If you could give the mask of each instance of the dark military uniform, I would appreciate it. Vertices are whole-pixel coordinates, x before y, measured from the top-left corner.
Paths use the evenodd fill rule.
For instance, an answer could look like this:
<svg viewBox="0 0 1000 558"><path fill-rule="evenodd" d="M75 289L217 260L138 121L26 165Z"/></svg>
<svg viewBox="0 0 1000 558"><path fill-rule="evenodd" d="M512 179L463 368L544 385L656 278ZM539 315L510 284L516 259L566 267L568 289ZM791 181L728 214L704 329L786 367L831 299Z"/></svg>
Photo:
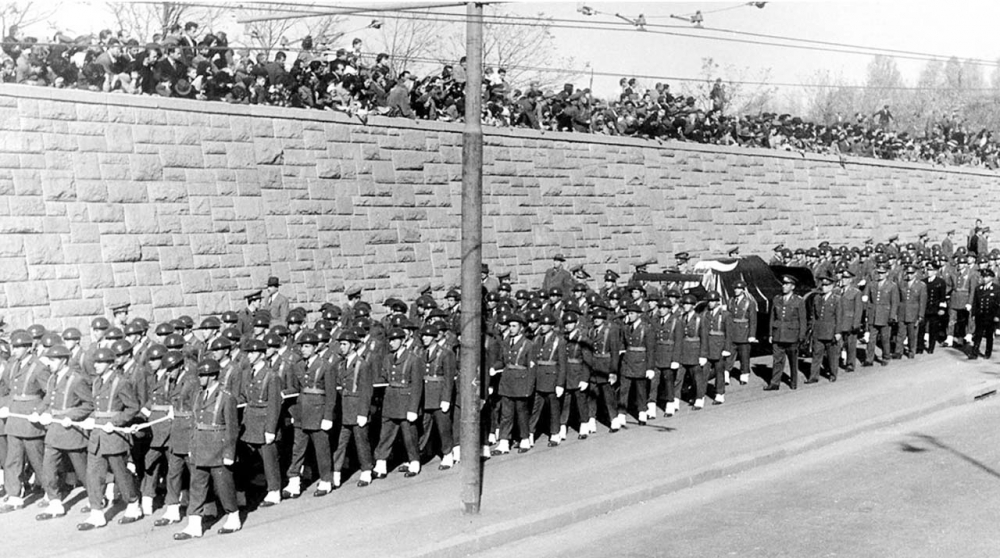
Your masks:
<svg viewBox="0 0 1000 558"><path fill-rule="evenodd" d="M839 295L834 292L826 293L819 293L814 296L811 302L810 320L812 329L812 358L809 377L806 383L812 383L817 381L822 372L823 365L825 360L828 369L828 373L831 381L836 381L839 368L839 362L840 344L837 338L839 334L838 326L842 321L841 314L843 310Z"/></svg>
<svg viewBox="0 0 1000 558"><path fill-rule="evenodd" d="M733 327L731 314L720 306L705 312L704 318L707 323L708 335L707 357L710 377L714 377L715 383L715 396L725 395L725 365L727 358L733 353L732 333ZM696 399L704 398L705 394L704 390L696 394Z"/></svg>
<svg viewBox="0 0 1000 558"><path fill-rule="evenodd" d="M65 427L59 422L66 418L77 423L89 416L93 410L93 397L91 385L83 375L82 370L67 368L49 377L42 406L42 412L51 414L53 422L46 428L45 445L41 478L49 501L61 499L58 474L64 458L68 459L78 479L81 483L86 481L86 451L88 443L88 435L78 426Z"/></svg>
<svg viewBox="0 0 1000 558"><path fill-rule="evenodd" d="M705 367L700 360L708 358L709 333L708 323L702 314L692 310L679 316L674 339L674 356L673 361L678 364L677 373L674 386L676 398L680 398L684 384L685 376L690 375L695 387L696 399L703 398L707 387L707 381Z"/></svg>
<svg viewBox="0 0 1000 558"><path fill-rule="evenodd" d="M122 369L114 365L109 372L93 381L94 418L97 426L90 434L88 449L87 478L87 491L91 510L99 510L103 508L104 485L109 468L113 474L117 488L126 502L131 503L138 500L135 487L135 479L126 466L126 457L130 450L129 435L119 431L105 432L100 426L109 423L115 427L126 427L132 423L141 406L135 394L135 386L126 378Z"/></svg>
<svg viewBox="0 0 1000 558"><path fill-rule="evenodd" d="M734 348L734 354L731 358L730 368L732 368L732 361L739 360L741 376L748 376L751 372L750 362L751 348L750 338L756 338L758 313L758 306L755 299L747 293L730 301L729 308L732 318L732 340ZM745 377L740 381L746 381Z"/></svg>
<svg viewBox="0 0 1000 558"><path fill-rule="evenodd" d="M846 352L844 366L847 372L854 371L857 359L857 346L858 334L863 330L863 323L864 305L861 291L851 283L840 290L840 302L841 306L837 330L841 335L842 345Z"/></svg>
<svg viewBox="0 0 1000 558"><path fill-rule="evenodd" d="M896 348L897 354L903 351L904 334L906 341L908 358L913 358L916 352L918 325L925 317L927 305L927 291L926 284L921 280L915 278L910 281L904 281L900 286L900 296L899 319L902 324L899 330L896 342Z"/></svg>
<svg viewBox="0 0 1000 558"><path fill-rule="evenodd" d="M548 433L550 437L555 436L559 430L561 413L560 400L555 393L557 387L565 389L567 361L566 342L564 337L553 330L546 334L535 339L534 347L535 351L534 356L536 380L533 403L529 424L529 433L536 433L543 411L548 406Z"/></svg>
<svg viewBox="0 0 1000 558"><path fill-rule="evenodd" d="M383 360L381 380L388 383L383 401L382 414L381 436L375 451L375 461L384 461L388 459L397 436L401 429L408 462L420 461L416 425L407 419L407 413L418 414L422 393L424 368L420 361L420 354L403 348L397 351L386 355Z"/></svg>
<svg viewBox="0 0 1000 558"><path fill-rule="evenodd" d="M443 402L453 402L455 378L457 372L456 357L454 351L444 345L444 340L436 340L424 351L423 394L423 415L422 419L423 431L418 447L424 451L429 444L432 432L436 429L440 440L442 454L447 455L452 451L454 444L451 407L447 413L441 407Z"/></svg>
<svg viewBox="0 0 1000 558"><path fill-rule="evenodd" d="M521 334L517 338L505 340L503 350L503 370L498 390L501 397L500 440L510 440L516 418L519 436L523 439L527 439L530 433L529 426L529 402L534 393L536 380L535 363L532 358L535 352L533 344L525 335Z"/></svg>
<svg viewBox="0 0 1000 558"><path fill-rule="evenodd" d="M669 410L676 396L675 392L676 372L671 366L675 360L675 330L683 313L680 309L674 309L664 316L657 316L653 322L655 343L653 362L657 372L650 384L650 393L648 399L648 403L656 404L659 397L659 386L665 384L667 406Z"/></svg>
<svg viewBox="0 0 1000 558"><path fill-rule="evenodd" d="M805 336L807 329L807 315L803 299L794 293L777 295L773 300L770 320L773 351L773 360L772 375L768 388L773 389L778 389L783 375L786 359L789 364L791 383L792 389L797 389L798 377L798 345Z"/></svg>
<svg viewBox="0 0 1000 558"><path fill-rule="evenodd" d="M925 281L927 294L927 301L925 309L925 318L918 333L918 352L925 350L932 355L941 334L944 317L947 310L946 289L946 282L938 275L932 279L928 277ZM927 338L926 343L924 339L925 333Z"/></svg>
<svg viewBox="0 0 1000 558"><path fill-rule="evenodd" d="M26 460L39 475L43 469L43 461L45 429L36 423L30 422L26 419L12 416L7 419L5 430L8 445L4 469L5 474L4 483L7 494L11 497L20 497L22 493L21 477ZM40 411L50 372L29 351L19 360L12 360L8 362L9 369L6 376L8 396L0 403L0 407L8 407L11 413L27 415Z"/></svg>
<svg viewBox="0 0 1000 558"><path fill-rule="evenodd" d="M314 353L304 367L298 368L291 378L290 393L299 393L297 403L290 408L293 419L294 437L291 462L287 474L289 478L299 477L304 463L306 451L311 443L317 460L319 480L332 483L332 457L328 431L322 430L321 425L324 420L332 422L335 416L336 404L336 376L327 362Z"/></svg>
<svg viewBox="0 0 1000 558"><path fill-rule="evenodd" d="M155 497L158 480L164 475L168 465L169 441L172 427L170 422L162 422L152 425L149 429L150 438L143 464L144 475L141 480L141 495L150 498ZM149 412L148 421L153 422L167 416L172 407L171 396L173 380L169 371L160 368L149 380L149 398L142 404L142 410Z"/></svg>
<svg viewBox="0 0 1000 558"><path fill-rule="evenodd" d="M566 335L566 368L565 393L560 420L561 427L567 427L571 413L575 408L581 426L589 421L590 417L589 410L588 391L580 389L580 383L587 383L589 388L593 358L593 352L589 344L589 340L585 338L579 328Z"/></svg>
<svg viewBox="0 0 1000 558"><path fill-rule="evenodd" d="M622 348L620 328L608 318L601 326L594 326L589 335L590 344L593 348L593 364L591 368L590 389L590 416L596 419L598 415L598 407L599 403L606 413L609 420L614 419L617 405L614 388L610 382L610 375L618 375Z"/></svg>
<svg viewBox="0 0 1000 558"><path fill-rule="evenodd" d="M887 363L890 357L890 326L897 321L899 301L899 288L887 278L867 284L866 289L867 305L866 310L868 322L869 339L866 351L865 365L871 365L875 358L875 348L881 335L883 364Z"/></svg>
<svg viewBox="0 0 1000 558"><path fill-rule="evenodd" d="M194 393L191 405L194 419L194 425L188 462L190 475L190 497L188 515L203 516L208 497L210 481L213 491L226 514L238 511L234 479L231 467L225 464L226 460L235 461L239 427L237 408L237 398L220 384L211 389L201 389Z"/></svg>
<svg viewBox="0 0 1000 558"><path fill-rule="evenodd" d="M372 471L373 465L367 423L363 426L358 424L358 417L370 418L375 371L374 362L369 356L352 353L339 361L335 370L336 385L340 395L340 430L333 460L333 472L340 472L344 464L349 442L353 439L359 464L362 471Z"/></svg>
<svg viewBox="0 0 1000 558"><path fill-rule="evenodd" d="M256 363L244 377L239 399L240 403L246 405L242 419L242 428L239 438L243 452L241 463L246 482L250 481L246 464L256 461L257 456L262 461L268 493L281 490L281 477L276 437L280 434L279 423L283 400L281 379L279 373L263 359ZM264 435L268 433L276 436L274 441L268 444Z"/></svg>
<svg viewBox="0 0 1000 558"><path fill-rule="evenodd" d="M986 342L984 356L989 359L992 352L997 320L1000 316L1000 291L993 282L989 281L984 285L977 286L973 296L970 323L972 338L972 345L968 350L969 358L977 358L980 344L985 338Z"/></svg>
<svg viewBox="0 0 1000 558"><path fill-rule="evenodd" d="M169 398L174 417L169 423L166 484L167 492L164 505L179 505L184 483L184 476L188 469L186 461L194 428L193 400L200 387L195 371L192 367L182 366L179 374L170 385Z"/></svg>

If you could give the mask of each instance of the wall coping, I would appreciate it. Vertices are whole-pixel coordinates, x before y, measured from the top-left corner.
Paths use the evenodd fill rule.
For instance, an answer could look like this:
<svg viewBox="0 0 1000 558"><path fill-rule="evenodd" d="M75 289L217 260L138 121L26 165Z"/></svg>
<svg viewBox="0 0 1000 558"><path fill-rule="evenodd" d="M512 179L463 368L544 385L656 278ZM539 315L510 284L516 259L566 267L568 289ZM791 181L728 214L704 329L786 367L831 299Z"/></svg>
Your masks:
<svg viewBox="0 0 1000 558"><path fill-rule="evenodd" d="M254 105L241 105L185 99L119 94L18 84L0 84L0 97L56 101L103 105L169 110L175 111L333 123L357 126L443 132L462 134L462 123L418 120L377 116L369 117L366 122L339 112ZM700 144L671 140L665 141L631 137L544 131L521 128L502 128L483 126L484 138L513 138L572 143L595 144L701 153L717 153L757 157L807 161L841 165L851 165L990 177L999 177L1000 173L972 167L944 167L926 163L914 163L849 156L842 158L832 155L791 152L759 148L731 147L712 144Z"/></svg>

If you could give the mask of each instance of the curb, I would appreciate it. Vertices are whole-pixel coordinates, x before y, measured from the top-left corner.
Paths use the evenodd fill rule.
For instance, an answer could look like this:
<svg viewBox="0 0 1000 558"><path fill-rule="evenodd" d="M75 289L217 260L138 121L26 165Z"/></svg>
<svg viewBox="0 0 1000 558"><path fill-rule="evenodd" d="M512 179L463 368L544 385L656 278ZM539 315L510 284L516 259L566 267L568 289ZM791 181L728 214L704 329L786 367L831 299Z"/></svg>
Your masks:
<svg viewBox="0 0 1000 558"><path fill-rule="evenodd" d="M782 444L774 448L747 454L695 470L688 475L669 479L650 485L628 487L606 495L552 508L544 512L520 517L480 528L475 533L456 536L417 549L409 556L420 557L432 555L436 558L466 556L518 540L538 535L648 500L670 494L730 475L737 474L840 442L868 431L911 420L932 413L992 396L1000 392L1000 380L987 380L951 396L830 431L805 437Z"/></svg>

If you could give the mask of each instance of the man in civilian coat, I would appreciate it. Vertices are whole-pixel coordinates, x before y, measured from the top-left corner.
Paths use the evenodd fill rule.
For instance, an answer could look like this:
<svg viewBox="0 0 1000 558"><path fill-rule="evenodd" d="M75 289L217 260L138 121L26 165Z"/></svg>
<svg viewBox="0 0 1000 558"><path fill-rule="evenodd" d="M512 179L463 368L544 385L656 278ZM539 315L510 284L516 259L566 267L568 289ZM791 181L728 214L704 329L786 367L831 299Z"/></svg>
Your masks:
<svg viewBox="0 0 1000 558"><path fill-rule="evenodd" d="M827 367L830 381L835 382L838 374L841 335L838 329L838 325L841 321L842 306L839 294L834 292L834 277L827 275L819 278L821 292L813 295L809 315L812 331L812 357L810 373L805 383L809 384L817 383L825 361Z"/></svg>
<svg viewBox="0 0 1000 558"><path fill-rule="evenodd" d="M764 389L769 392L779 390L786 360L788 361L790 370L791 388L797 390L798 376L798 345L805 337L807 329L807 315L803 299L793 292L798 281L788 274L782 277L782 293L773 299L770 320L773 355L772 375L769 384Z"/></svg>
<svg viewBox="0 0 1000 558"><path fill-rule="evenodd" d="M862 366L871 366L875 360L875 349L881 337L882 351L881 365L887 366L890 358L891 326L897 322L899 301L899 289L897 285L887 278L888 268L883 265L876 268L876 279L867 285L863 299L866 303L866 309L868 324L868 340L866 350L866 359Z"/></svg>
<svg viewBox="0 0 1000 558"><path fill-rule="evenodd" d="M927 304L927 284L917 278L917 267L909 264L905 269L904 282L899 286L900 294L900 306L899 319L902 324L899 331L896 343L897 352L903 352L903 339L904 333L907 343L906 357L912 359L916 353L918 328L925 318Z"/></svg>
<svg viewBox="0 0 1000 558"><path fill-rule="evenodd" d="M266 308L269 312L271 320L270 321L271 325L285 325L289 314L289 302L287 298L279 292L280 282L277 277L271 276L267 282L267 291Z"/></svg>

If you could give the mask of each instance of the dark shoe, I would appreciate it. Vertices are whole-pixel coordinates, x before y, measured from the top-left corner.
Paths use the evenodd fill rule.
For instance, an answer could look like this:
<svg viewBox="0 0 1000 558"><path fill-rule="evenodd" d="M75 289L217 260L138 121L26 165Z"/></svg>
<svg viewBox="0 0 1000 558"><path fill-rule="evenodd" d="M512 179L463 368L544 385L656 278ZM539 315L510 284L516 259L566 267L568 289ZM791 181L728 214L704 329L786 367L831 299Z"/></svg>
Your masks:
<svg viewBox="0 0 1000 558"><path fill-rule="evenodd" d="M586 440L588 437L588 435L586 434L580 434L579 436L578 434L578 439L582 440Z"/></svg>
<svg viewBox="0 0 1000 558"><path fill-rule="evenodd" d="M404 473L404 478L411 478L416 476L419 475L419 471L416 472L408 471Z"/></svg>
<svg viewBox="0 0 1000 558"><path fill-rule="evenodd" d="M224 528L220 528L216 532L222 535L231 534L241 530L241 528L233 529Z"/></svg>
<svg viewBox="0 0 1000 558"><path fill-rule="evenodd" d="M892 360L897 360L902 358L902 354L900 353L891 355Z"/></svg>
<svg viewBox="0 0 1000 558"><path fill-rule="evenodd" d="M154 521L153 524L156 527L160 527L167 526L173 524L180 523L180 520L174 520L161 518ZM273 504L270 502L262 502L259 507L266 507Z"/></svg>
<svg viewBox="0 0 1000 558"><path fill-rule="evenodd" d="M8 513L17 510L21 509L25 506L17 506L9 504L5 504L0 507L0 514L4 513Z"/></svg>
<svg viewBox="0 0 1000 558"><path fill-rule="evenodd" d="M123 517L119 519L118 524L125 525L137 522L143 518L143 515L138 517Z"/></svg>
<svg viewBox="0 0 1000 558"><path fill-rule="evenodd" d="M862 367L871 367L873 366L873 362L863 362L862 365Z"/></svg>
<svg viewBox="0 0 1000 558"><path fill-rule="evenodd" d="M313 493L313 497L322 497L327 495L331 493L333 489L332 487L330 490L324 490L316 489Z"/></svg>
<svg viewBox="0 0 1000 558"><path fill-rule="evenodd" d="M84 522L77 525L77 529L80 531L88 531L105 527L105 525L96 525L88 522Z"/></svg>
<svg viewBox="0 0 1000 558"><path fill-rule="evenodd" d="M713 400L712 403L714 405L722 405L723 403L723 401Z"/></svg>
<svg viewBox="0 0 1000 558"><path fill-rule="evenodd" d="M855 370L856 369L852 366L850 366L845 369L845 371L848 373L854 372Z"/></svg>
<svg viewBox="0 0 1000 558"><path fill-rule="evenodd" d="M647 421L637 421L638 425L641 426L645 426L647 423Z"/></svg>
<svg viewBox="0 0 1000 558"><path fill-rule="evenodd" d="M613 428L609 430L609 433L615 433L619 432L619 428Z"/></svg>
<svg viewBox="0 0 1000 558"><path fill-rule="evenodd" d="M361 488L366 487L370 485L370 482L361 480L359 480L357 484L358 487Z"/></svg>
<svg viewBox="0 0 1000 558"><path fill-rule="evenodd" d="M886 359L884 359L880 361L881 366L887 366L889 365L889 361Z"/></svg>
<svg viewBox="0 0 1000 558"><path fill-rule="evenodd" d="M837 381L837 376L830 376L829 379L830 382L832 383Z"/></svg>
<svg viewBox="0 0 1000 558"><path fill-rule="evenodd" d="M503 451L496 449L490 451L491 456L496 456L505 455L509 453L509 451Z"/></svg>
<svg viewBox="0 0 1000 558"><path fill-rule="evenodd" d="M807 379L804 383L807 384L811 384L818 383L818 378L809 378L811 379Z"/></svg>
<svg viewBox="0 0 1000 558"><path fill-rule="evenodd" d="M792 384L790 387L791 390L797 390L797 384Z"/></svg>
<svg viewBox="0 0 1000 558"><path fill-rule="evenodd" d="M559 446L560 443L556 441L551 440L549 441L548 442L548 447L555 447Z"/></svg>
<svg viewBox="0 0 1000 558"><path fill-rule="evenodd" d="M189 540L195 538L195 537L185 532L173 533L173 539L179 541Z"/></svg>
<svg viewBox="0 0 1000 558"><path fill-rule="evenodd" d="M266 508L275 506L276 504L273 502L265 500L262 500L258 506L258 507L262 508ZM161 521L163 520L159 520L157 521Z"/></svg>
<svg viewBox="0 0 1000 558"><path fill-rule="evenodd" d="M438 470L442 471L449 470L451 467L452 466L440 465L438 466Z"/></svg>
<svg viewBox="0 0 1000 558"><path fill-rule="evenodd" d="M373 478L375 479L379 479L379 480L387 478L387 474L383 473L373 473Z"/></svg>
<svg viewBox="0 0 1000 558"><path fill-rule="evenodd" d="M779 386L773 386L769 385L765 387L764 386L763 391L777 391L780 389Z"/></svg>
<svg viewBox="0 0 1000 558"><path fill-rule="evenodd" d="M404 473L409 471L409 468L407 464L406 464L399 466L396 471L397 472Z"/></svg>
<svg viewBox="0 0 1000 558"><path fill-rule="evenodd" d="M518 452L519 454L523 454L529 452L531 448L518 448Z"/></svg>
<svg viewBox="0 0 1000 558"><path fill-rule="evenodd" d="M914 359L915 357L916 356L912 353L909 353L906 355L907 359Z"/></svg>
<svg viewBox="0 0 1000 558"><path fill-rule="evenodd" d="M285 490L281 490L281 498L284 500L292 499L296 499L300 497L301 496L301 492L297 493L291 493Z"/></svg>
<svg viewBox="0 0 1000 558"><path fill-rule="evenodd" d="M36 515L36 520L40 521L44 521L53 519L57 517L61 517L66 514L61 515L51 514L53 513L44 512Z"/></svg>

